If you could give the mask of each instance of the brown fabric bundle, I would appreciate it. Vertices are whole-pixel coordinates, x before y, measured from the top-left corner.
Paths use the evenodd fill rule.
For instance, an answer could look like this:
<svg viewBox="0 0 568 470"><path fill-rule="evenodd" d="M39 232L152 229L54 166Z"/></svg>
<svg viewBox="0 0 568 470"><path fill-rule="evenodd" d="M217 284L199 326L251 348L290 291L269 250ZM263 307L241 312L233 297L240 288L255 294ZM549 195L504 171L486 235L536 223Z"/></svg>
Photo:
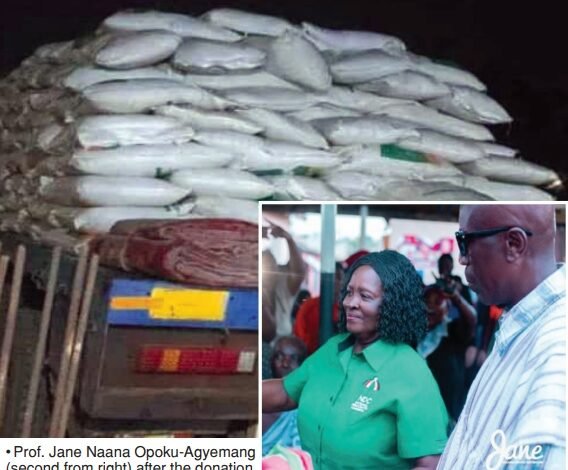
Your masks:
<svg viewBox="0 0 568 470"><path fill-rule="evenodd" d="M95 242L94 249L99 255L102 263L129 271L135 271L158 277L199 287L230 288L256 288L258 281L258 230L257 225L243 221L231 219L193 219L178 221L134 221L120 222L113 227L111 232Z"/></svg>

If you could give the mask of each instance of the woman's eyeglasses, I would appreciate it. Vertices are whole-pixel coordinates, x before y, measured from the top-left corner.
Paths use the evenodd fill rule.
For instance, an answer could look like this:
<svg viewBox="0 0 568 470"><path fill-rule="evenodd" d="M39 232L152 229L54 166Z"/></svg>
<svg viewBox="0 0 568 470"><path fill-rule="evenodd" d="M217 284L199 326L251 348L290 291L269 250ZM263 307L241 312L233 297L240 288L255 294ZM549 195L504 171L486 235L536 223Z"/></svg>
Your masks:
<svg viewBox="0 0 568 470"><path fill-rule="evenodd" d="M504 232L508 231L514 228L518 228L524 231L528 236L532 236L533 234L531 231L522 227L509 226L507 227L502 227L498 228L475 231L470 232L460 231L455 232L455 235L459 250L462 257L467 256L468 250L468 244L471 239L488 237Z"/></svg>

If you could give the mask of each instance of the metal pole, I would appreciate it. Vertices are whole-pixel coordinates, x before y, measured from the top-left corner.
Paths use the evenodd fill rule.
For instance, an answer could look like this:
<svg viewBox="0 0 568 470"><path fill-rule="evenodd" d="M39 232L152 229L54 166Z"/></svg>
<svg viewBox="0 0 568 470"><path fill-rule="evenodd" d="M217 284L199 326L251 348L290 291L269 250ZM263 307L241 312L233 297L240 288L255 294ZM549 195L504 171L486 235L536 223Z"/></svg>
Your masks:
<svg viewBox="0 0 568 470"><path fill-rule="evenodd" d="M319 334L319 345L325 343L333 334L333 320L332 316L335 297L334 287L335 271L335 221L337 206L334 204L324 204L321 208L321 270L320 293L320 311Z"/></svg>
<svg viewBox="0 0 568 470"><path fill-rule="evenodd" d="M46 293L43 305L39 335L36 348L34 361L23 421L22 432L22 437L26 438L31 436L31 433L37 396L45 353L46 345L57 281L62 249L58 246L53 250Z"/></svg>
<svg viewBox="0 0 568 470"><path fill-rule="evenodd" d="M360 238L359 245L360 249L366 249L366 241L367 223L367 219L369 212L367 204L360 206Z"/></svg>

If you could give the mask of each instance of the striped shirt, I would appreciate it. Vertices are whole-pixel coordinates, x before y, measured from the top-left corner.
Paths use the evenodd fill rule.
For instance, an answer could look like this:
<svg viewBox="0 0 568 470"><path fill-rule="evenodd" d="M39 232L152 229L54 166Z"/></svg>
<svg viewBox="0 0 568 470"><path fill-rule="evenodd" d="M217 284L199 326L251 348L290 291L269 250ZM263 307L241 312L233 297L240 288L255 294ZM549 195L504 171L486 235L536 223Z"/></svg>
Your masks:
<svg viewBox="0 0 568 470"><path fill-rule="evenodd" d="M479 372L469 391L466 403L438 465L438 470L485 470L535 468L543 470L565 469L565 429L566 303L566 267L562 266L510 310L501 316L499 330L496 335L494 348ZM500 459L500 453L495 449L514 445L518 455L528 444L531 452L537 450L536 445L542 445L541 458L535 461L526 458Z"/></svg>

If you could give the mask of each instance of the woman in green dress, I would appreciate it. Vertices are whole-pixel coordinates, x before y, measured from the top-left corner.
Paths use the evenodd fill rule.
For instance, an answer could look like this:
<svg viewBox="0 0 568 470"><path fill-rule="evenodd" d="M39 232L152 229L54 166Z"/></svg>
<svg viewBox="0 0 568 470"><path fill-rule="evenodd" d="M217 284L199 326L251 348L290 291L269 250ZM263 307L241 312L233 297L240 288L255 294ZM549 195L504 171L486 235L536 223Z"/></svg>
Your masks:
<svg viewBox="0 0 568 470"><path fill-rule="evenodd" d="M315 469L434 469L447 441L447 413L437 385L425 362L414 349L426 332L427 319L421 280L409 260L395 251L386 250L364 256L352 265L346 274L341 301L341 323L345 332L330 339L293 372L283 379L263 381L263 412L273 412L298 408L298 425L303 448L312 454Z"/></svg>

